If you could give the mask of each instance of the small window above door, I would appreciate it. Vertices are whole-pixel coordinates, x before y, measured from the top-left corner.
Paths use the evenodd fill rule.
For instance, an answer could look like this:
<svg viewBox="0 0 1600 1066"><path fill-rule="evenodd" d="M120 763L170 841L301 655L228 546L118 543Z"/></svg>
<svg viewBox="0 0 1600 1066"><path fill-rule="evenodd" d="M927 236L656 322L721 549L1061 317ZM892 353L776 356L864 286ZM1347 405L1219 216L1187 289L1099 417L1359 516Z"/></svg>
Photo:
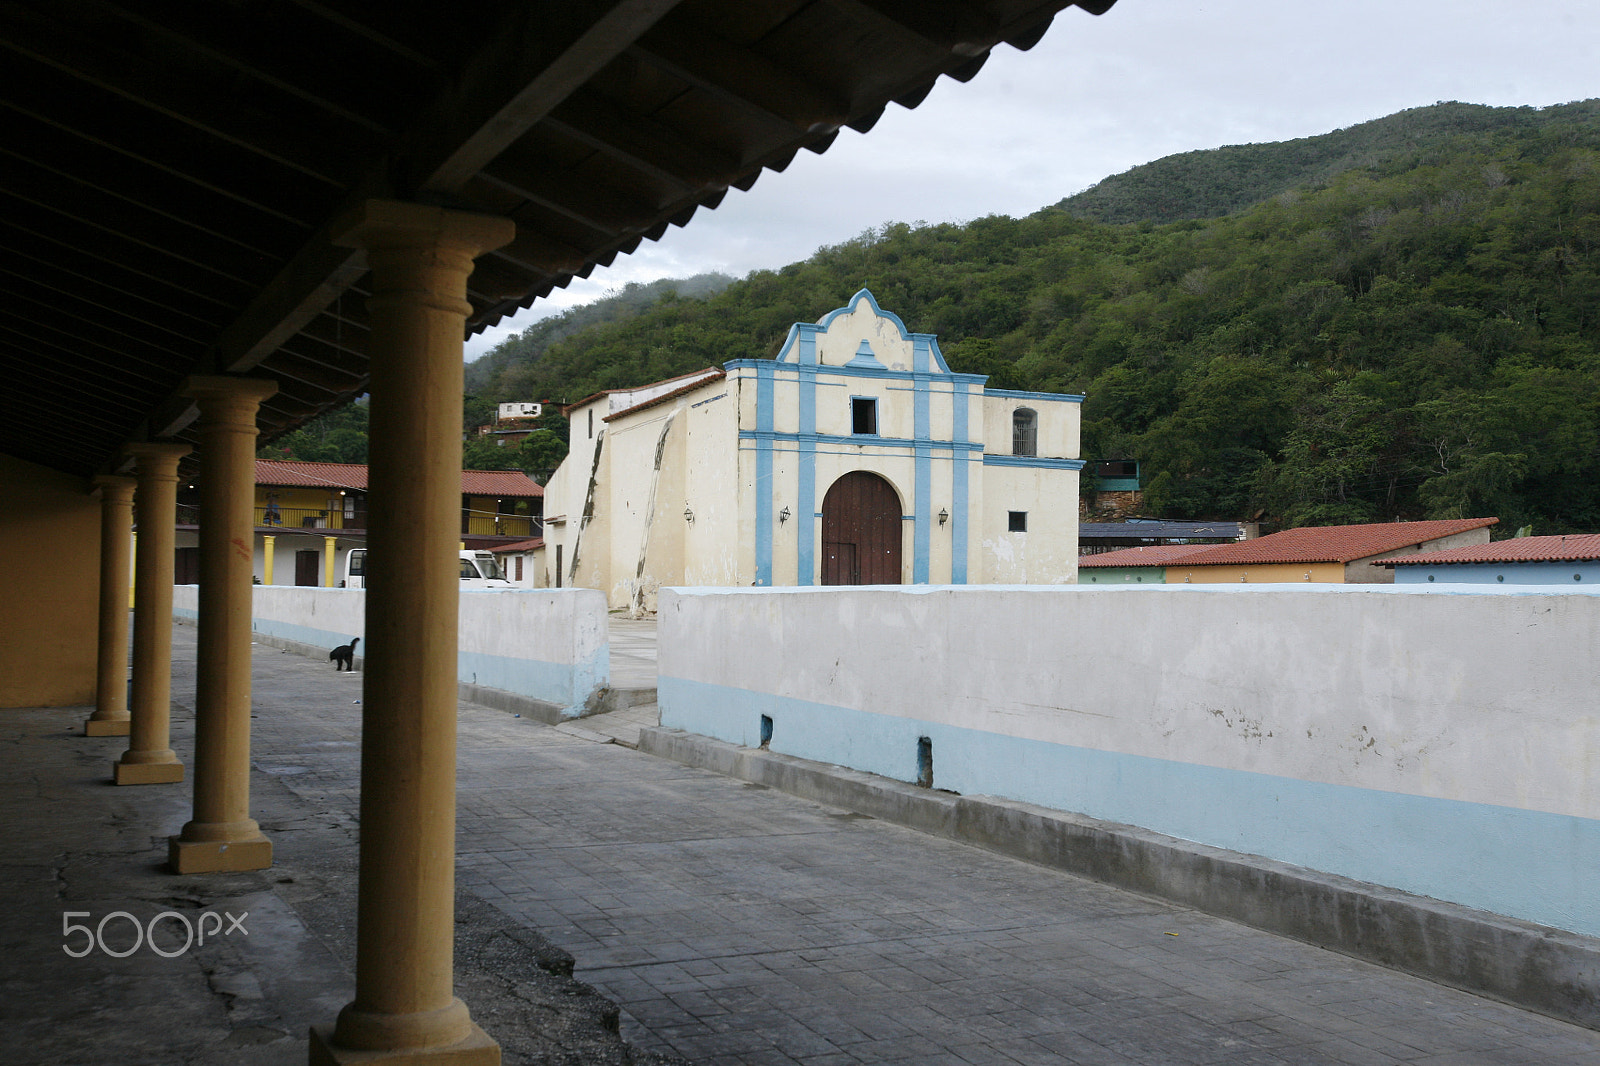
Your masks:
<svg viewBox="0 0 1600 1066"><path fill-rule="evenodd" d="M872 397L851 397L852 435L878 435L878 426L877 399Z"/></svg>

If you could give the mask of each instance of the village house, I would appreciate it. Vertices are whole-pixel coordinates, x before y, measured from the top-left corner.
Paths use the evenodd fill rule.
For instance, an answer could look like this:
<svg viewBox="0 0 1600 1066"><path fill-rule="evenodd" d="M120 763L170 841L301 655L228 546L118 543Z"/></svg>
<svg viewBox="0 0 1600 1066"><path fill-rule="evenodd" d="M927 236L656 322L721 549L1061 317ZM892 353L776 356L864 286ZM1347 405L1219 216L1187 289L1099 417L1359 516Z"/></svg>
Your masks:
<svg viewBox="0 0 1600 1066"><path fill-rule="evenodd" d="M338 585L349 550L367 546L368 467L358 464L257 459L255 463L253 574L259 584L333 587ZM543 488L520 470L462 470L461 475L461 544L464 549L492 549L538 536L543 510ZM186 482L178 494L174 583L199 583L198 488Z"/></svg>
<svg viewBox="0 0 1600 1066"><path fill-rule="evenodd" d="M1462 584L1558 585L1573 589L1588 589L1600 583L1600 534L1573 534L1522 537L1491 543L1467 545L1395 558L1387 564L1393 571L1396 584Z"/></svg>
<svg viewBox="0 0 1600 1066"><path fill-rule="evenodd" d="M547 485L548 513L541 563L548 584L602 588L614 607L651 612L659 586L770 586L870 584L1069 583L1076 579L1080 395L986 389L985 376L951 373L932 334L912 333L864 289L818 322L794 324L776 359L741 359L643 387L598 393L567 407L572 450Z"/></svg>
<svg viewBox="0 0 1600 1066"><path fill-rule="evenodd" d="M1299 582L1351 584L1393 583L1394 571L1387 563L1405 556L1461 546L1486 544L1497 517L1298 528L1228 544L1131 548L1084 557L1078 562L1086 583L1266 583Z"/></svg>

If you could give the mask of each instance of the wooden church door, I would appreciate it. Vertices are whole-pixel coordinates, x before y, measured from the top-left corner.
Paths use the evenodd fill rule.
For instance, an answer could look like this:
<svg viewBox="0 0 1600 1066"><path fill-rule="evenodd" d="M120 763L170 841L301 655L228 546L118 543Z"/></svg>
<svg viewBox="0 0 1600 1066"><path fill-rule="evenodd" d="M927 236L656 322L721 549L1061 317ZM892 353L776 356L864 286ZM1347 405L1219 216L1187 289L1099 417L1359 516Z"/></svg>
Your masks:
<svg viewBox="0 0 1600 1066"><path fill-rule="evenodd" d="M855 471L837 479L824 497L822 530L823 550L821 585L901 584L901 508L897 493L885 479L871 472Z"/></svg>

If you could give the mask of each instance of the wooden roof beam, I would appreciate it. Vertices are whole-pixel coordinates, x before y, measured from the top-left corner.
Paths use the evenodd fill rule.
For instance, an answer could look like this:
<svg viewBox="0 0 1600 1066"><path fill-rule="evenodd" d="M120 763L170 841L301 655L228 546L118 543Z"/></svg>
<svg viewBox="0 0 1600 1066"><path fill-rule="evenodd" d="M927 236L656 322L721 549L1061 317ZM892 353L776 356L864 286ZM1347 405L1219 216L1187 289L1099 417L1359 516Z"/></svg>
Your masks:
<svg viewBox="0 0 1600 1066"><path fill-rule="evenodd" d="M543 125L553 131L568 136L673 188L682 196L702 187L724 187L740 169L740 160L731 154L701 143L693 143L693 136L643 115L626 112L597 92L579 92L552 113Z"/></svg>
<svg viewBox="0 0 1600 1066"><path fill-rule="evenodd" d="M729 104L766 119L810 133L828 133L840 127L848 116L848 104L824 89L748 49L722 38L710 29L681 16L655 26L630 52Z"/></svg>

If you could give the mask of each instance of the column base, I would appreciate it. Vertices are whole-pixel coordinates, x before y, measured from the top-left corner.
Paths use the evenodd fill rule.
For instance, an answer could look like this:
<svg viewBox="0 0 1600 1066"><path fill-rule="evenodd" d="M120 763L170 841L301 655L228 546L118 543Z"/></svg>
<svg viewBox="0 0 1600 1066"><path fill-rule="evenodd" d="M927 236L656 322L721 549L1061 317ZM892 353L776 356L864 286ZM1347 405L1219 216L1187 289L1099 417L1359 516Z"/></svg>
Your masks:
<svg viewBox="0 0 1600 1066"><path fill-rule="evenodd" d="M131 719L96 719L92 718L85 721L84 726L84 735L92 737L103 736L126 736L130 735Z"/></svg>
<svg viewBox="0 0 1600 1066"><path fill-rule="evenodd" d="M352 1049L333 1044L334 1025L311 1027L309 1066L501 1066L501 1047L474 1023L467 1038L458 1043L445 1046L384 1050Z"/></svg>
<svg viewBox="0 0 1600 1066"><path fill-rule="evenodd" d="M113 783L117 785L128 785L174 783L182 782L184 778L184 767L182 763L130 763L116 762L113 767Z"/></svg>
<svg viewBox="0 0 1600 1066"><path fill-rule="evenodd" d="M185 841L179 836L169 837L169 866L174 873L181 874L223 872L239 872L271 868L273 852L271 840L259 835L253 839L234 841Z"/></svg>

